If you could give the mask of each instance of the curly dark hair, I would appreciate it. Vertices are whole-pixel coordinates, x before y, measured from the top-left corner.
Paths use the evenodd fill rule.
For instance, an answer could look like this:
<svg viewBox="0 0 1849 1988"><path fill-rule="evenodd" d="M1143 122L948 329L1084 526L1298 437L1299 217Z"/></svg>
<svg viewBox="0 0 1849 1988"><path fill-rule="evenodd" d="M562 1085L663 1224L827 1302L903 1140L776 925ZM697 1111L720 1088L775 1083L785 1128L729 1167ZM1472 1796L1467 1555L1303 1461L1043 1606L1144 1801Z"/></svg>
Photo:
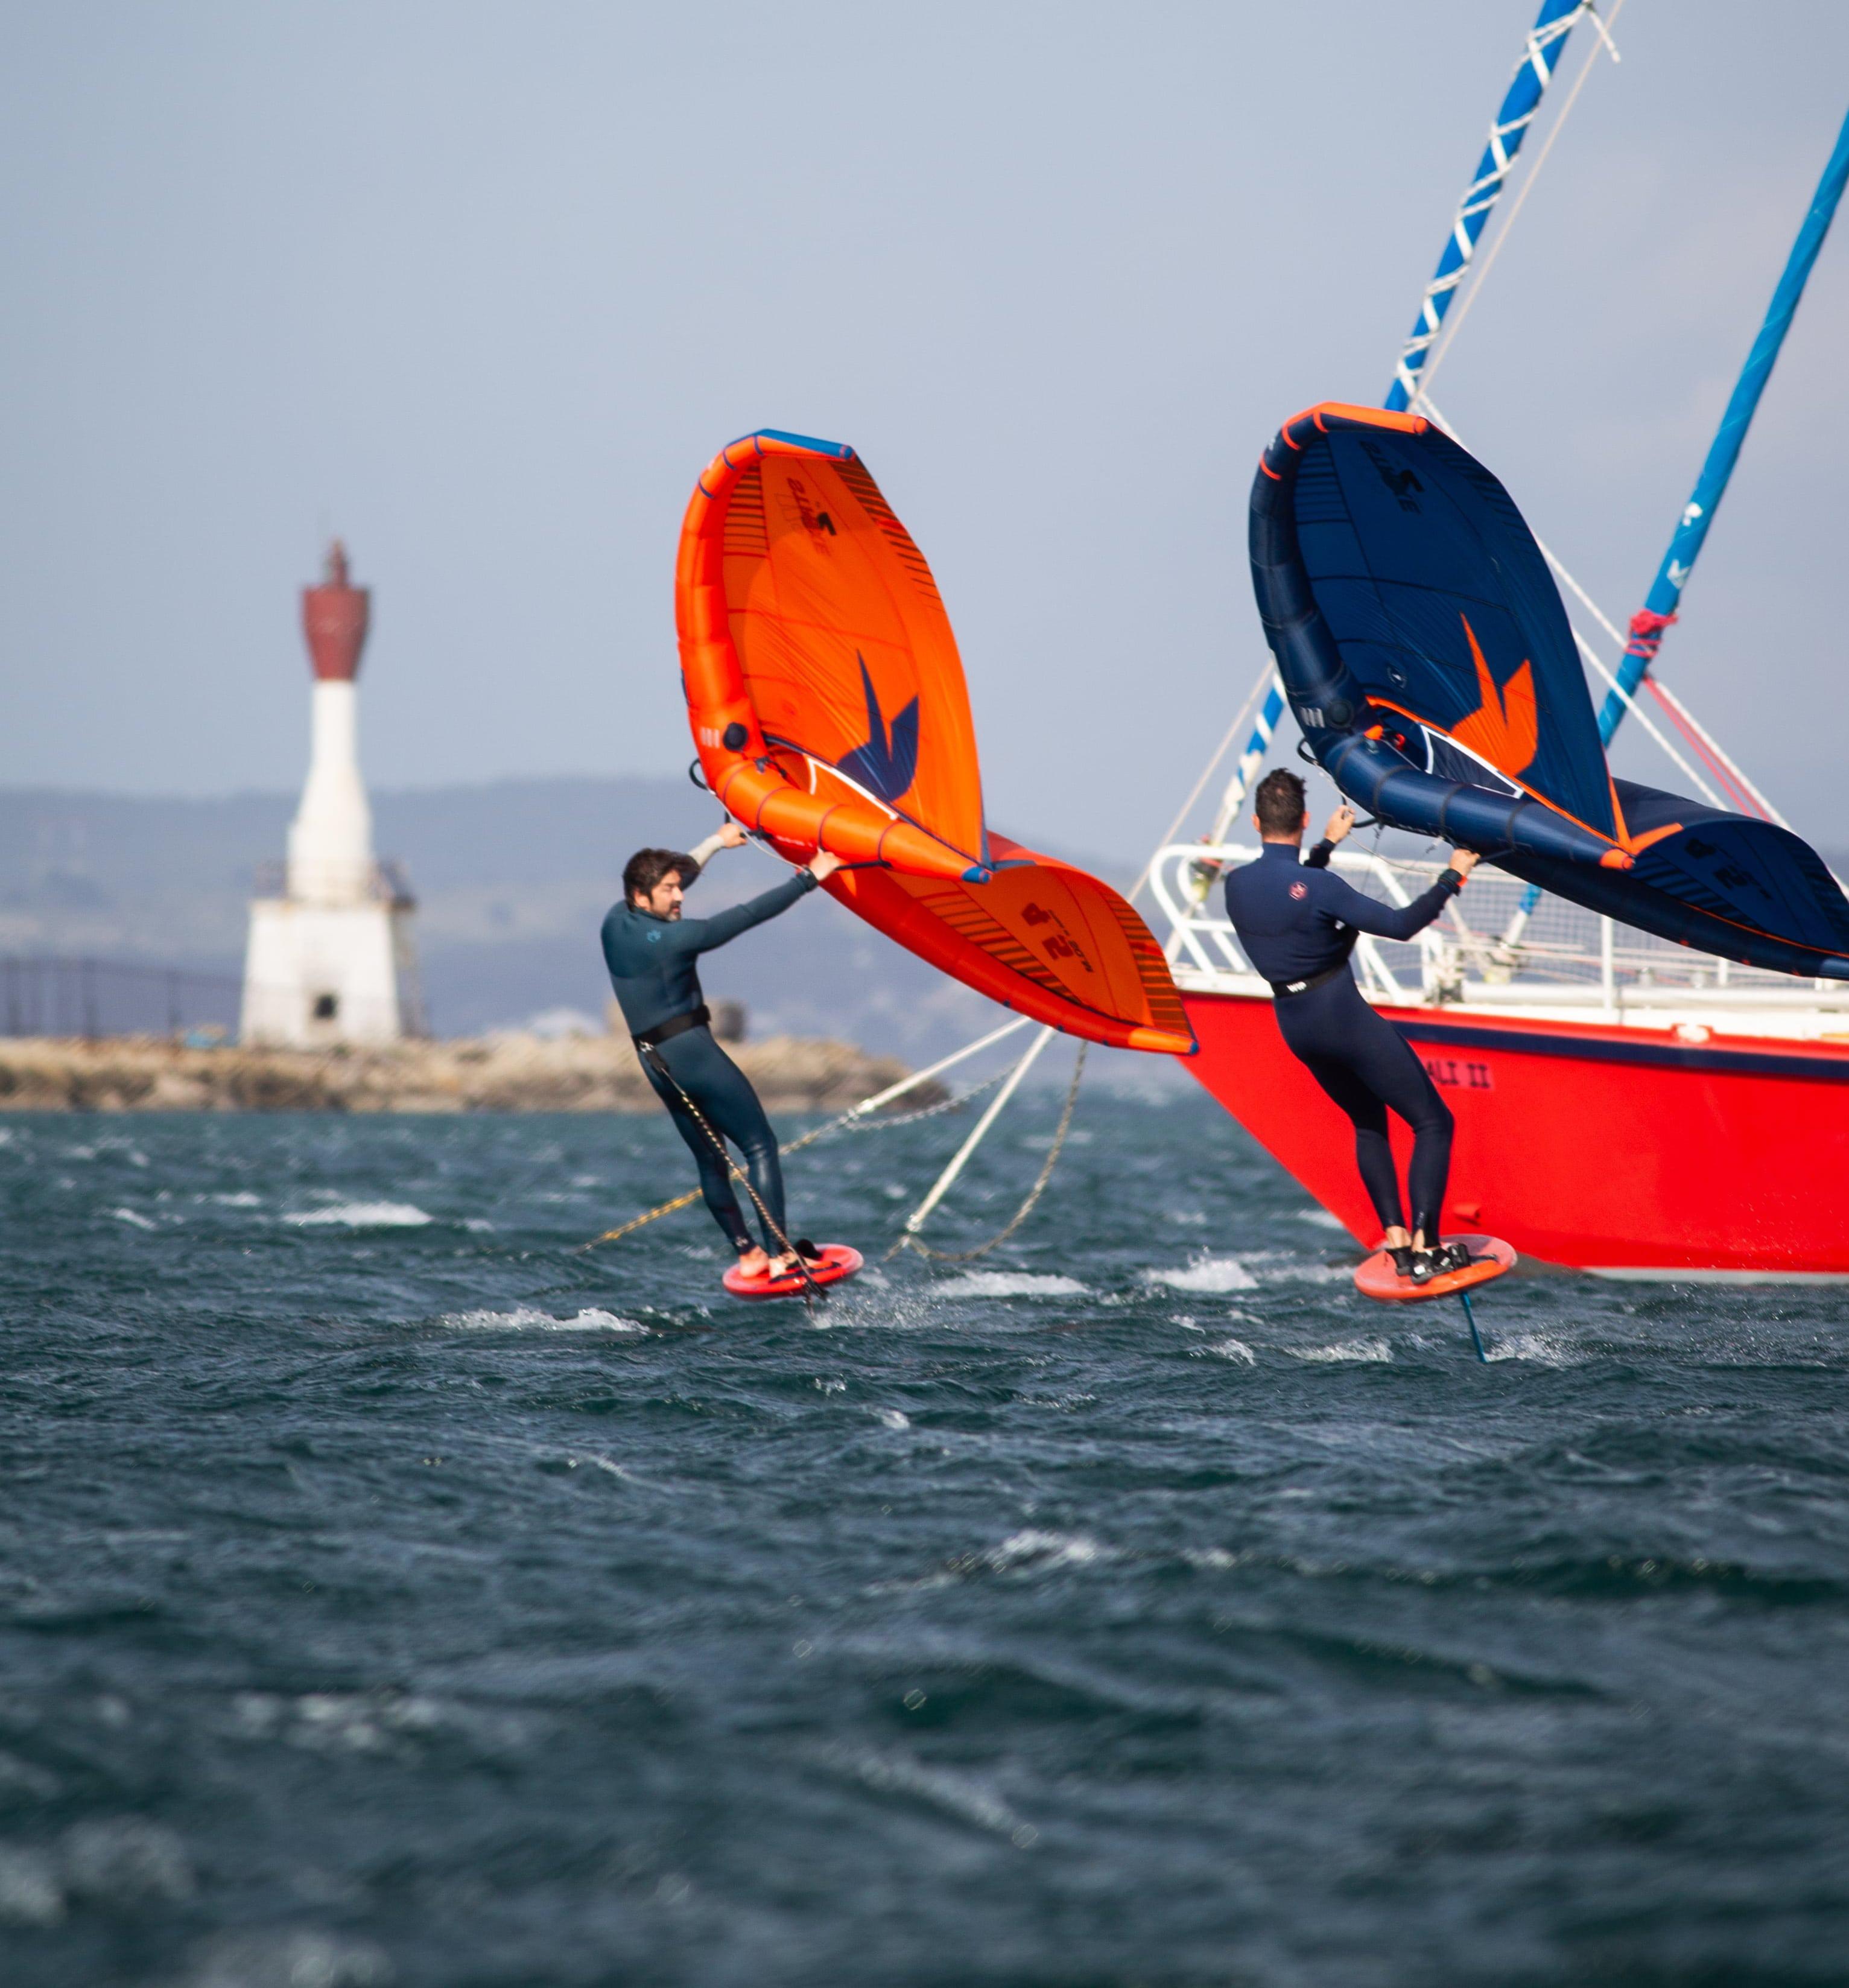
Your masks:
<svg viewBox="0 0 1849 1988"><path fill-rule="evenodd" d="M1306 789L1303 779L1287 769L1278 768L1269 772L1255 790L1254 806L1262 835L1289 836L1301 830L1306 809Z"/></svg>
<svg viewBox="0 0 1849 1988"><path fill-rule="evenodd" d="M631 856L624 868L622 883L626 901L633 901L638 895L647 898L670 874L678 874L683 888L690 887L699 875L699 865L686 853L651 847L641 849Z"/></svg>

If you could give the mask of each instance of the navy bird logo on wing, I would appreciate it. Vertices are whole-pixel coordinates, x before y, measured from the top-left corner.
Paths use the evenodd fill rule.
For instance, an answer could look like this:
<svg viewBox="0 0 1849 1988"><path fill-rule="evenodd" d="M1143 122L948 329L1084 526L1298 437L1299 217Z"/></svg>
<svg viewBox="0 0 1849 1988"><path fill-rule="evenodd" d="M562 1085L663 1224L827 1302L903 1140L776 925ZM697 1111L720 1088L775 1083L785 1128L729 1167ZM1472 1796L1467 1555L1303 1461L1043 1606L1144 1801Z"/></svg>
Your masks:
<svg viewBox="0 0 1849 1988"><path fill-rule="evenodd" d="M916 773L918 748L919 706L916 695L893 718L889 731L882 712L878 697L863 656L857 651L866 704L868 739L839 762L840 770L854 783L890 805L895 805L911 786Z"/></svg>

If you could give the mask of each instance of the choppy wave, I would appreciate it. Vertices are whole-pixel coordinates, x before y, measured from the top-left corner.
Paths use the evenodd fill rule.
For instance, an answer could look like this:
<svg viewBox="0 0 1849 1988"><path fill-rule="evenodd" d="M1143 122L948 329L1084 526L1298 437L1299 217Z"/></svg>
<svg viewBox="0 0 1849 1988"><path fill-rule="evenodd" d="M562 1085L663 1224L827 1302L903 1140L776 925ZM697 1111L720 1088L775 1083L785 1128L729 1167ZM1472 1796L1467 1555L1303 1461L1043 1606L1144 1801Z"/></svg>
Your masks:
<svg viewBox="0 0 1849 1988"><path fill-rule="evenodd" d="M1348 1268L1307 1259L1286 1252L1271 1250L1218 1255L1204 1253L1179 1266L1145 1270L1141 1273L1144 1281L1174 1290L1196 1293L1226 1293L1253 1290L1273 1284L1343 1283L1351 1281L1352 1273Z"/></svg>
<svg viewBox="0 0 1849 1988"><path fill-rule="evenodd" d="M296 1925L215 1935L199 1945L189 1970L177 1979L174 1988L392 1988L401 1978L386 1950L375 1942L318 1928Z"/></svg>
<svg viewBox="0 0 1849 1988"><path fill-rule="evenodd" d="M451 1329L510 1331L603 1332L631 1334L644 1333L647 1328L641 1322L598 1309L584 1309L569 1317L559 1317L532 1307L517 1307L505 1310L482 1309L445 1315L440 1323Z"/></svg>
<svg viewBox="0 0 1849 1988"><path fill-rule="evenodd" d="M1312 1363L1389 1363L1393 1358L1392 1349L1386 1340L1376 1337L1358 1337L1314 1347L1287 1347L1281 1349L1296 1358Z"/></svg>
<svg viewBox="0 0 1849 1988"><path fill-rule="evenodd" d="M1208 1293L1251 1290L1259 1288L1259 1281L1239 1257L1204 1256L1192 1259L1187 1265L1173 1268L1147 1270L1142 1273L1144 1281L1175 1290Z"/></svg>
<svg viewBox="0 0 1849 1988"><path fill-rule="evenodd" d="M1090 1536L1029 1527L1014 1533L992 1547L961 1557L955 1564L962 1570L980 1570L999 1574L1045 1573L1066 1567L1089 1565L1105 1557L1107 1550Z"/></svg>
<svg viewBox="0 0 1849 1988"><path fill-rule="evenodd" d="M108 1988L381 1988L455 1980L1011 1981L1021 1977L1365 1983L1605 1979L1830 1981L1841 1973L1841 1659L1849 1613L1849 1293L1504 1279L1475 1307L1492 1364L1477 1365L1459 1307L1371 1305L1294 1185L1212 1104L1125 1106L1082 1097L1096 1141L1065 1160L1029 1223L981 1262L872 1270L816 1310L722 1301L717 1232L696 1207L586 1255L586 1203L648 1207L691 1174L666 1118L342 1120L275 1114L136 1121L144 1172L89 1125L16 1117L0 1166L6 1272L8 1496L0 1526L0 1926L1 1976ZM955 1129L927 1118L854 1149L792 1156L791 1209L811 1234L880 1235L941 1167ZM1005 1138L989 1145L955 1219L985 1234L1039 1168ZM1026 1134L1053 1124L1060 1095L1015 1100Z"/></svg>
<svg viewBox="0 0 1849 1988"><path fill-rule="evenodd" d="M1352 1286L1354 1273L1352 1266L1312 1261L1300 1258L1273 1256L1268 1259L1249 1259L1261 1284L1300 1284Z"/></svg>
<svg viewBox="0 0 1849 1988"><path fill-rule="evenodd" d="M927 1764L911 1756L894 1753L854 1752L836 1747L829 1757L844 1767L866 1787L881 1794L911 1797L956 1820L1008 1839L1017 1849L1029 1849L1038 1839L1039 1830L1028 1824L989 1787L973 1775ZM916 1709L928 1703L928 1695L919 1694Z"/></svg>
<svg viewBox="0 0 1849 1988"><path fill-rule="evenodd" d="M1526 1361L1547 1366L1565 1367L1579 1364L1585 1355L1557 1335L1529 1331L1499 1333L1495 1330L1492 1318L1488 1321L1479 1320L1480 1326L1486 1325L1485 1351L1488 1361Z"/></svg>
<svg viewBox="0 0 1849 1988"><path fill-rule="evenodd" d="M952 1297L1076 1297L1087 1295L1088 1287L1077 1280L1063 1274L989 1270L965 1272L937 1283L931 1287L935 1296Z"/></svg>
<svg viewBox="0 0 1849 1988"><path fill-rule="evenodd" d="M384 1200L344 1202L320 1208L286 1212L281 1218L286 1223L299 1227L343 1226L354 1228L412 1228L428 1226L435 1218L414 1205Z"/></svg>

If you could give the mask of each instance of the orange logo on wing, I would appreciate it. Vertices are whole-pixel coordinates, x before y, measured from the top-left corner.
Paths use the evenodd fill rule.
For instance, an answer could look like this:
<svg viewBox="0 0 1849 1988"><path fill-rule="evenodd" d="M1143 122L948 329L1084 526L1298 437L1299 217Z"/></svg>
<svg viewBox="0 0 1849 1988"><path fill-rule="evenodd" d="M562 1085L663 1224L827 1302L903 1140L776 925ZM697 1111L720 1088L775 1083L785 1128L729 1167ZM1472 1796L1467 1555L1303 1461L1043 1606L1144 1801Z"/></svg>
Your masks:
<svg viewBox="0 0 1849 1988"><path fill-rule="evenodd" d="M1457 742L1511 776L1519 776L1531 762L1538 747L1538 712L1530 661L1526 659L1499 693L1469 619L1461 616L1476 671L1481 700L1480 707L1452 729Z"/></svg>

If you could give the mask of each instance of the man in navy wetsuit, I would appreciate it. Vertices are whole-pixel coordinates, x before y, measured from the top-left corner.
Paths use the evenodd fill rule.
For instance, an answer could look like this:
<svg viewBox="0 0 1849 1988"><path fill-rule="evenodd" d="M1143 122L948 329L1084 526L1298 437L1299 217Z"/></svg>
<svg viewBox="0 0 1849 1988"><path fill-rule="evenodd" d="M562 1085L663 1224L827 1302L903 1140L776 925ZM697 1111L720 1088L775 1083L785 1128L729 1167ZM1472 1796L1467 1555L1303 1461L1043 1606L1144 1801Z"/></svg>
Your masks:
<svg viewBox="0 0 1849 1988"><path fill-rule="evenodd" d="M624 898L604 919L600 938L612 985L648 1078L695 1158L705 1204L738 1253L740 1268L749 1276L783 1274L796 1266L799 1251L810 1262L817 1261L812 1246L789 1239L776 1137L749 1081L713 1038L698 975L698 957L786 910L840 867L840 858L820 852L807 867L759 897L701 920L682 917L682 897L714 852L744 843L743 831L730 821L691 854L645 848L631 857L624 871ZM700 1124L739 1148L757 1205L769 1224L761 1248L749 1230L735 1194L724 1150Z"/></svg>
<svg viewBox="0 0 1849 1988"><path fill-rule="evenodd" d="M1256 788L1255 820L1263 843L1259 860L1233 870L1225 884L1228 910L1245 955L1273 988L1276 1018L1286 1043L1354 1124L1357 1166L1398 1273L1418 1283L1470 1262L1462 1246L1439 1246L1440 1217L1448 1175L1453 1117L1407 1041L1361 997L1349 962L1359 932L1408 941L1438 917L1478 862L1474 853L1456 849L1433 887L1404 908L1390 906L1357 891L1327 868L1330 852L1354 826L1353 810L1340 807L1306 860L1300 847L1309 822L1303 781L1280 768L1270 772ZM1413 1224L1408 1232L1386 1125L1390 1108L1411 1128L1415 1141L1407 1178Z"/></svg>

